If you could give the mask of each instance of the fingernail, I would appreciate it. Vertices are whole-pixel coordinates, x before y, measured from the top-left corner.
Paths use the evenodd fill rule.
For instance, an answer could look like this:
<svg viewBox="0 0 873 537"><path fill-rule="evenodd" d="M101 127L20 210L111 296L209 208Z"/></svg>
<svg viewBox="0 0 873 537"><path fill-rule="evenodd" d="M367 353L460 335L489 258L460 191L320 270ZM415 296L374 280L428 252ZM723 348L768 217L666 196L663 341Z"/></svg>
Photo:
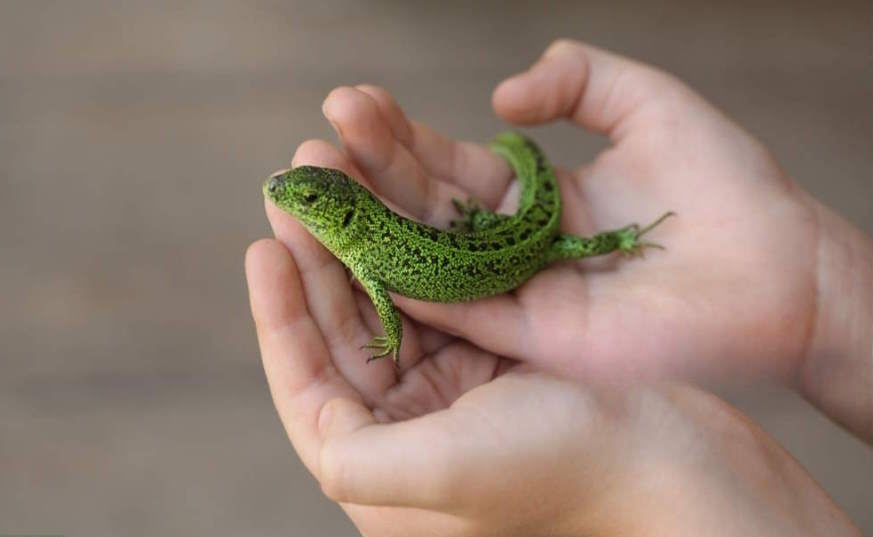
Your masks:
<svg viewBox="0 0 873 537"><path fill-rule="evenodd" d="M318 431L321 438L325 438L329 433L332 425L335 420L336 408L338 401L335 399L329 401L324 405L319 413L317 424Z"/></svg>
<svg viewBox="0 0 873 537"><path fill-rule="evenodd" d="M324 106L322 108L325 117L331 125L334 130L336 131L337 135L341 138L343 137L343 133L339 123L330 116L326 110Z"/></svg>

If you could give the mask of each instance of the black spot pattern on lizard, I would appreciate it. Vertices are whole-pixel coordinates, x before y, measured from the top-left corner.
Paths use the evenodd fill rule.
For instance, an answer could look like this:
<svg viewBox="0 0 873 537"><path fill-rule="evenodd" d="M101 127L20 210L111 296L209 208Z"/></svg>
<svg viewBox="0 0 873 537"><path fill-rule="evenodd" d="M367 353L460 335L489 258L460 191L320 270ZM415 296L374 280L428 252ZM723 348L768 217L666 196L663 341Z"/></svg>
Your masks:
<svg viewBox="0 0 873 537"><path fill-rule="evenodd" d="M620 248L630 252L636 246L632 228L603 232L590 239L559 234L558 227L561 214L561 201L554 174L538 147L518 133L503 133L496 138L491 148L510 163L520 183L518 209L514 215L498 215L479 208L462 232L442 231L402 217L392 212L365 188L338 170L308 166L301 166L268 178L263 187L265 196L297 219L355 275L370 296L385 330L385 337L375 338L372 347L379 357L391 352L396 360L402 332L402 323L386 291L395 291L408 297L441 302L463 301L506 292L519 286L546 264L555 261L608 253Z"/></svg>
<svg viewBox="0 0 873 537"><path fill-rule="evenodd" d="M513 215L502 218L484 230L457 233L437 229L402 217L392 212L368 191L339 172L326 174L327 195L333 188L356 190L355 209L346 226L350 245L340 249L330 248L354 273L370 274L390 289L410 297L443 302L466 300L504 292L513 288L540 268L546 259L545 251L551 247L560 215L560 204L552 170L536 146L519 135L508 135L498 141L510 154L519 156L517 162L512 162L521 185L518 211ZM346 207L338 218L341 224L345 221Z"/></svg>
<svg viewBox="0 0 873 537"><path fill-rule="evenodd" d="M386 244L383 252L375 254L381 259L379 277L392 289L405 295L427 300L448 301L465 300L506 291L516 286L518 281L525 279L541 267L545 258L544 251L551 247L560 215L560 201L555 187L544 189L544 185L554 185L554 175L534 145L520 141L518 151L527 152L529 162L536 162L535 174L523 175L524 171L520 170L521 196L524 200L516 214L486 231L459 233L438 230L413 221L404 219L385 209L378 208L368 209L368 213L382 215L373 220L404 230L402 233L391 233L391 244ZM408 252L408 256L387 254L390 250ZM428 256L421 256L422 251L430 252Z"/></svg>

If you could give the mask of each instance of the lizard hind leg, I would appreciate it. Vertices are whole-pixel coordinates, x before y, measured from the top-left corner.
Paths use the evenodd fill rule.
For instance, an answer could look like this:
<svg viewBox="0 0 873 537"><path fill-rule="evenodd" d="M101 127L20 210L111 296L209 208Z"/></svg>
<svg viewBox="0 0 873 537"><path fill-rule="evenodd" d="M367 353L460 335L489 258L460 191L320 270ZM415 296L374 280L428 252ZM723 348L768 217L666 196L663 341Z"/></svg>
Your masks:
<svg viewBox="0 0 873 537"><path fill-rule="evenodd" d="M652 223L642 228L635 224L614 230L601 232L591 237L581 237L568 234L559 234L554 238L547 257L548 262L563 260L576 259L607 254L618 251L628 255L638 254L646 247L664 249L662 245L656 243L639 240L642 236L669 217L676 213L667 212Z"/></svg>
<svg viewBox="0 0 873 537"><path fill-rule="evenodd" d="M450 230L457 232L476 232L492 228L506 221L511 216L496 213L483 208L471 198L466 202L462 202L457 199L452 199L452 202L461 217L450 222Z"/></svg>
<svg viewBox="0 0 873 537"><path fill-rule="evenodd" d="M641 254L645 248L665 249L664 246L658 243L647 241L641 241L640 238L668 218L677 214L672 211L668 211L654 221L642 228L635 224L626 227L615 231L618 238L618 249L623 253L627 255Z"/></svg>

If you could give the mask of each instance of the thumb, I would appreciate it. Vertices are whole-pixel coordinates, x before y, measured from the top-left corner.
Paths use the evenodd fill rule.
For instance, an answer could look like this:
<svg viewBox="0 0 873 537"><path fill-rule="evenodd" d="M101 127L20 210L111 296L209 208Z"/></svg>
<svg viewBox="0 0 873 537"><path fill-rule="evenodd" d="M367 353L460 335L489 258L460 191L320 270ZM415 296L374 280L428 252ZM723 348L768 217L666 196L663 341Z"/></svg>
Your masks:
<svg viewBox="0 0 873 537"><path fill-rule="evenodd" d="M395 506L426 508L445 507L453 498L452 492L464 478L458 471L457 445L444 413L436 413L406 421L388 424L376 423L371 412L357 402L345 398L333 400L325 406L319 419L319 428L324 436L319 461L318 479L325 494L336 502L364 505Z"/></svg>
<svg viewBox="0 0 873 537"><path fill-rule="evenodd" d="M376 422L372 412L365 407L359 402L349 398L339 397L326 402L318 414L318 429L322 442L351 433Z"/></svg>
<svg viewBox="0 0 873 537"><path fill-rule="evenodd" d="M582 43L570 40L558 40L551 45L531 68L502 82L493 92L492 103L498 115L512 123L531 125L547 122L560 118L567 118L584 127L610 136L615 142L627 131L644 121L649 127L654 119L674 117L685 108L703 104L702 100L681 82L669 75L654 68Z"/></svg>

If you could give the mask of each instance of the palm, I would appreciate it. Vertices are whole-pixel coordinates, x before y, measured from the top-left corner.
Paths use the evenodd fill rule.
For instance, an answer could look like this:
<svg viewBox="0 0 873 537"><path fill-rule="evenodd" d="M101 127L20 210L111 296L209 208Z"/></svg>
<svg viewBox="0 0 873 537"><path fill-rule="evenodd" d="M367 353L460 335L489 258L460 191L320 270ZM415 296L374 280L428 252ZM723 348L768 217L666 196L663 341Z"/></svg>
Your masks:
<svg viewBox="0 0 873 537"><path fill-rule="evenodd" d="M525 351L530 361L578 377L632 370L661 373L691 372L721 367L719 360L729 357L735 360L731 365L750 373L751 360L759 360L762 346L774 341L802 343L814 284L810 267L814 266L814 232L808 209L799 199L784 195L790 184L766 154L738 130L734 140L707 140L697 125L697 132L670 132L670 141L650 135L638 140L629 137L601 155L592 165L561 176L565 207L563 228L573 233L586 234L636 221L643 224L669 208L679 215L652 233L652 239L666 245L666 251L646 251L646 259L611 259L607 261L554 265L519 290L516 298L529 321ZM768 349L771 363L756 365L777 374L791 370L789 361L802 353L796 348ZM704 154L705 148L722 147L721 153ZM687 359L711 361L692 364Z"/></svg>

